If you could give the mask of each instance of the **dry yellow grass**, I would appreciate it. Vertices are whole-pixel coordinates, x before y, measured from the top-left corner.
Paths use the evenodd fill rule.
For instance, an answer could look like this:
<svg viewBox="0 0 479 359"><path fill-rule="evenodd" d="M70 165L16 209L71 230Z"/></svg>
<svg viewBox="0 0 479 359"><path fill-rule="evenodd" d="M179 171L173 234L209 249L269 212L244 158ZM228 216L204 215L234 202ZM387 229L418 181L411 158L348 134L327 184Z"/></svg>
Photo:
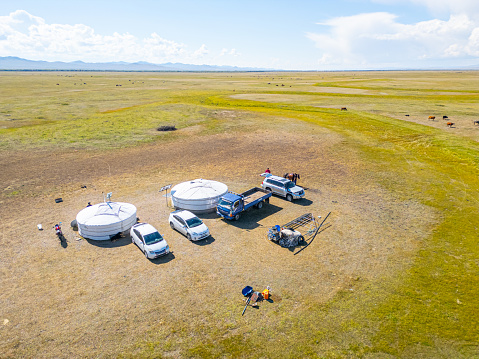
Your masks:
<svg viewBox="0 0 479 359"><path fill-rule="evenodd" d="M429 322L428 300L434 299L434 314L471 327L464 317L474 305L470 289L463 284L476 275L462 242L468 244L471 222L449 234L453 217L447 211L475 210L474 180L461 173L472 166L476 152L474 145L447 129L442 136L430 129L391 120L410 107L395 85L426 91L431 80L451 92L472 91L470 76L454 87L444 86L454 74L419 73L411 80L408 73L376 74L338 74L325 74L134 74L142 80L129 89L112 87L133 74L102 74L88 82L93 92L67 82L72 94L82 94L71 99L73 121L64 105L48 102L58 94L55 85L43 88L42 81L52 80L52 74L33 75L33 92L52 106L38 107L46 118L60 108L61 117L57 125L49 118L34 127L28 127L32 108L22 108L19 99L2 98L7 112L24 114L26 123L19 130L2 132L0 213L1 249L0 274L0 357L299 357L329 357L379 355L401 355L406 356L473 353L476 333L472 328L466 335L433 331L434 345L424 331L441 323L436 317ZM169 209L158 189L163 185L201 177L225 182L231 190L242 191L261 183L260 174L267 166L278 175L290 170L302 174L299 184L308 188L305 200L291 203L275 196L262 210L252 210L236 223L225 222L213 215L203 216L213 238L193 244L167 226ZM113 191L113 199L136 204L139 218L156 226L168 241L173 254L150 262L127 238L105 243L82 240L67 225L88 202L101 202L103 192ZM299 256L266 240L267 227L286 222L308 211L323 216L331 211L328 226ZM249 284L259 290L271 285L273 301L241 314L244 304L240 289ZM434 91L426 102L444 101L447 110L465 118L474 114L463 102L447 101ZM62 220L68 245L63 249L50 227ZM452 295L443 270L444 255L457 284ZM326 96L318 93L317 82L345 87ZM157 133L153 128L164 123L179 125L175 133ZM83 126L84 141L61 124ZM437 257L430 275L423 259ZM366 97L371 93L391 92L391 97ZM447 346L459 338L472 346ZM429 291L432 278L445 286ZM445 293L454 297L454 301L434 298ZM429 114L417 101L411 107ZM36 223L43 223L44 232L37 231ZM458 126L465 136L477 137ZM410 310L420 322L407 317ZM474 94L459 95L473 101ZM56 204L54 198L62 197L64 202ZM333 109L315 113L324 106ZM338 105L349 109L341 114Z"/></svg>
<svg viewBox="0 0 479 359"><path fill-rule="evenodd" d="M299 123L283 124L284 131L257 131L244 136L216 135L188 139L171 145L153 145L110 153L70 153L62 157L51 156L42 166L54 164L54 168L16 167L25 182L27 192L39 193L20 202L7 200L3 209L2 315L11 321L2 328L2 348L7 356L65 357L92 356L115 356L132 348L150 335L161 343L171 343L171 348L161 353L179 350L178 354L218 330L228 337L232 333L247 333L249 326L259 323L273 327L287 313L293 314L309 303L327 303L339 290L352 289L359 283L368 282L407 265L407 259L434 220L434 212L415 202L395 199L369 181L353 153L347 162L335 153L342 141L337 135ZM204 217L214 238L201 243L191 243L168 227L167 218L170 210L157 189L162 185L200 177L224 181L233 190L240 191L261 183L260 173L266 166L279 173L292 168L304 176L300 183L310 188L306 199L293 204L276 197L262 211L251 211L237 223L228 223L213 216ZM105 245L83 240L77 241L78 234L68 228L68 223L88 201L101 201L101 191L114 191L114 198L137 205L139 217L160 229L173 251L170 256L149 262L127 238ZM266 227L285 222L308 211L323 216L329 211L333 212L328 221L332 226L319 236L312 245L298 256L266 240ZM249 310L244 318L240 316L242 305L241 289L246 285L252 285L258 289L271 285L274 298L283 298L282 302L262 303L260 310ZM62 249L50 227L60 219L69 245ZM56 178L50 182L33 174L56 172ZM36 231L36 222L44 224L45 232ZM415 233L405 239L403 231L413 229ZM55 204L53 198L63 196L64 203Z"/></svg>

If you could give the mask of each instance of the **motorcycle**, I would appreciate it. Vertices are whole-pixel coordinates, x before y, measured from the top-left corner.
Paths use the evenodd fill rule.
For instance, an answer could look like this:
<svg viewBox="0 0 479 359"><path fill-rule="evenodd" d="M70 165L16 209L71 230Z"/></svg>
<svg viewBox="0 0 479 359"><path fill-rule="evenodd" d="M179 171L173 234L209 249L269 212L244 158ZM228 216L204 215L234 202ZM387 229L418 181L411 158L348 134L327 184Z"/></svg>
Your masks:
<svg viewBox="0 0 479 359"><path fill-rule="evenodd" d="M55 232L57 236L60 240L62 243L64 239L64 238L61 227L61 223L63 222L59 222L59 224L55 224L54 228L55 230Z"/></svg>

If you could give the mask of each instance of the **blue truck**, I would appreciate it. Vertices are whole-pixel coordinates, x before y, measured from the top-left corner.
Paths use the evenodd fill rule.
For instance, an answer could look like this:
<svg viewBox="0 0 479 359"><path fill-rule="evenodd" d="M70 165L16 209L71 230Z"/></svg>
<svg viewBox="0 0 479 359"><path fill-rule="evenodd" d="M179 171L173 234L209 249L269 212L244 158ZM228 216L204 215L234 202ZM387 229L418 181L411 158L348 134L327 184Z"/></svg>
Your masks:
<svg viewBox="0 0 479 359"><path fill-rule="evenodd" d="M261 188L255 187L248 190L243 193L239 194L232 192L228 192L221 197L217 205L217 214L222 217L229 220L239 220L241 212L245 211L255 206L259 209L262 208L264 203L268 203L272 193L271 191L267 191Z"/></svg>

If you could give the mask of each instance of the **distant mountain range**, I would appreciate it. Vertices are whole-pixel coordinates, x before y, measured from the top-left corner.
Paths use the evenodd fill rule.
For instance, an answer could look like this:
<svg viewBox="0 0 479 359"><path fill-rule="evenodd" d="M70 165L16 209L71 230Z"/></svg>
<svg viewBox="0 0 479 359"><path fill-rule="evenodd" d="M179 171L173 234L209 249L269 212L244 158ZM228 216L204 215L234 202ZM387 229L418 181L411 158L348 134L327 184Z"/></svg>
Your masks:
<svg viewBox="0 0 479 359"><path fill-rule="evenodd" d="M272 69L225 66L197 65L174 63L154 64L146 62L137 62L133 63L121 62L89 63L80 61L70 62L58 62L36 61L28 60L16 57L0 57L0 70L15 71L25 70L26 71L161 71L184 72L232 72L236 71L240 72L251 71L279 71Z"/></svg>
<svg viewBox="0 0 479 359"><path fill-rule="evenodd" d="M146 72L230 72L259 72L266 71L277 72L286 71L277 69L267 68L239 67L229 66L197 65L178 63L170 63L156 64L145 62L134 62L136 63L120 62L90 63L81 61L67 62L62 62L58 61L54 62L29 60L17 57L0 57L0 71L105 71ZM479 70L479 65L472 65L468 66L424 68L395 68L371 70L361 70L363 71L399 71L403 70L408 71L439 70ZM342 71L362 71L360 70L345 70Z"/></svg>

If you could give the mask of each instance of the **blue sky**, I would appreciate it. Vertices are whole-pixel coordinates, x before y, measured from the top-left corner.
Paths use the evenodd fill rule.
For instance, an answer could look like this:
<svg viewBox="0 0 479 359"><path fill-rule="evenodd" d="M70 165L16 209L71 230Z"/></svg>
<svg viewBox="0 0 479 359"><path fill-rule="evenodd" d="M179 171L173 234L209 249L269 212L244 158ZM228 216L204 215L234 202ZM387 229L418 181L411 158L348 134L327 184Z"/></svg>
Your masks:
<svg viewBox="0 0 479 359"><path fill-rule="evenodd" d="M186 0L150 1L146 0L124 1L83 0L78 2L51 0L0 0L0 56L16 56L33 60L102 62L119 61L131 62L144 61L155 63L178 62L193 64L223 65L291 70L343 70L413 68L449 68L479 65L479 0L384 0L286 1L282 0L230 1L209 0L197 1Z"/></svg>

